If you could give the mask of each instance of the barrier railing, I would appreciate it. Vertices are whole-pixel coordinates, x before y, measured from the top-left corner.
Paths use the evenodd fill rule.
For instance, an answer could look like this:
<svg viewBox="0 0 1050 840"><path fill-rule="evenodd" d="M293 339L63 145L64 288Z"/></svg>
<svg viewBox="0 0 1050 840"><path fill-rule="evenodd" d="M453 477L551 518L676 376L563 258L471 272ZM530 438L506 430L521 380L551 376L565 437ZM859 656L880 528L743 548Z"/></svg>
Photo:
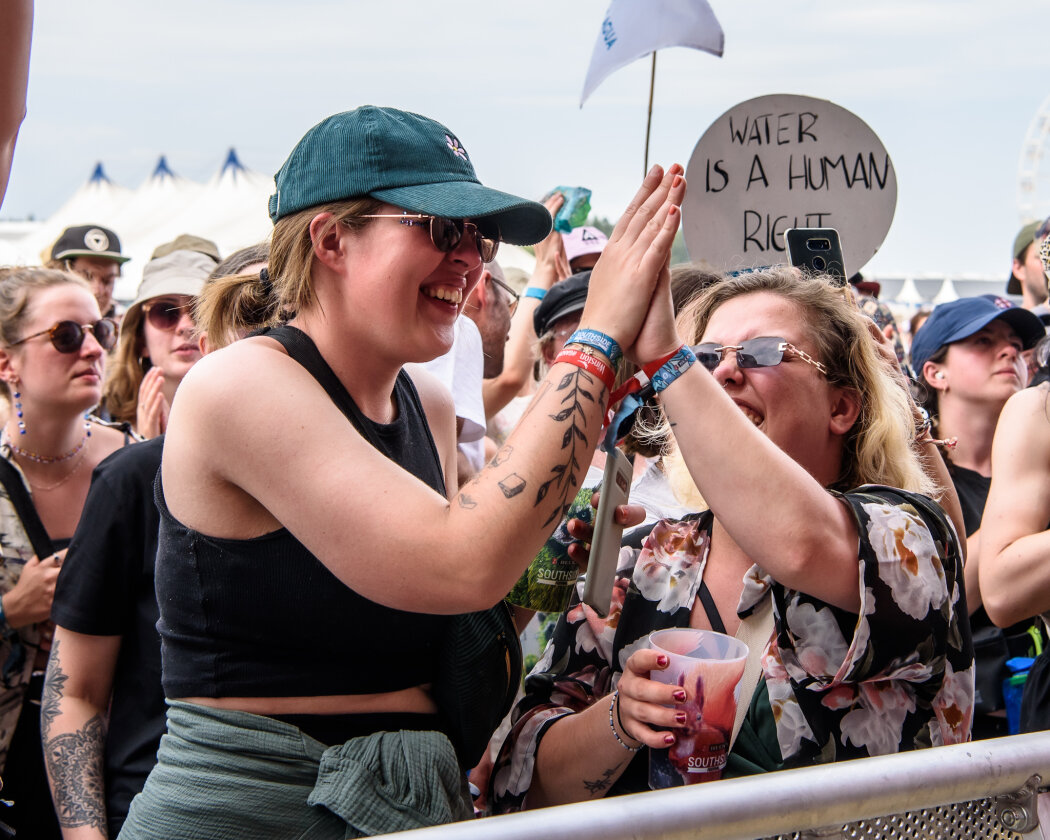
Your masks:
<svg viewBox="0 0 1050 840"><path fill-rule="evenodd" d="M606 799L400 833L397 840L587 840L687 840L751 840L773 836L887 838L1041 838L1035 795L1050 780L1050 731L871 758ZM884 818L908 812L908 820L894 822ZM968 809L959 809L955 803L967 803Z"/></svg>

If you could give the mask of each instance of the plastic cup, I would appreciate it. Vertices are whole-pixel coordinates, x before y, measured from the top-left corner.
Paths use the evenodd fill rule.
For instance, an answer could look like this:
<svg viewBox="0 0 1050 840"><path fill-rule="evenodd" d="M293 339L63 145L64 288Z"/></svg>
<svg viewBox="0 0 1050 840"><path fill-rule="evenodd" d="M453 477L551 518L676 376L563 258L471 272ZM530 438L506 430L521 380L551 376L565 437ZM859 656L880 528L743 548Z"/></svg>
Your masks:
<svg viewBox="0 0 1050 840"><path fill-rule="evenodd" d="M683 687L686 692L686 700L672 707L688 714L685 727L671 729L677 740L672 748L660 750L650 749L649 782L653 790L720 779L728 759L728 748L735 719L742 677L748 652L748 646L736 638L718 632L685 628L671 628L650 633L650 647L667 655L669 659L668 669L651 671L650 678L657 682Z"/></svg>

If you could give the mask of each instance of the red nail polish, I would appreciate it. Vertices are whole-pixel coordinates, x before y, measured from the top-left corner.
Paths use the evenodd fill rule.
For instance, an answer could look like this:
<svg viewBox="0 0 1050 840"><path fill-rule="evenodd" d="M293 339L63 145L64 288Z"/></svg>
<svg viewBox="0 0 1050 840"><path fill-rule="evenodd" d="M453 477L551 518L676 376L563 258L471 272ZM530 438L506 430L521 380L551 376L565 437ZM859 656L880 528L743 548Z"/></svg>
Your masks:
<svg viewBox="0 0 1050 840"><path fill-rule="evenodd" d="M683 179L680 175L676 175L672 182L672 187L677 188L681 184Z"/></svg>
<svg viewBox="0 0 1050 840"><path fill-rule="evenodd" d="M686 699L686 692L681 689L674 691L673 697L675 701L680 702L684 702Z"/></svg>
<svg viewBox="0 0 1050 840"><path fill-rule="evenodd" d="M662 655L658 655L657 663L661 667L665 667L668 663L668 656L660 654Z"/></svg>
<svg viewBox="0 0 1050 840"><path fill-rule="evenodd" d="M674 734L667 734L664 738L664 743L669 746L673 746L676 741Z"/></svg>
<svg viewBox="0 0 1050 840"><path fill-rule="evenodd" d="M675 721L677 725L684 726L687 718L686 713L682 712L675 715Z"/></svg>

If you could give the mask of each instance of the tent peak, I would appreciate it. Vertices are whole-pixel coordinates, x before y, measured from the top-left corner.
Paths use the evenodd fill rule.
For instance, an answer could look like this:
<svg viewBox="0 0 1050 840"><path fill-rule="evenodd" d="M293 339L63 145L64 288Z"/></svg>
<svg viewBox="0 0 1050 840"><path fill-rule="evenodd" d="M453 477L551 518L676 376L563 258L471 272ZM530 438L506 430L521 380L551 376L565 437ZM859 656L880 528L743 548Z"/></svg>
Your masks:
<svg viewBox="0 0 1050 840"><path fill-rule="evenodd" d="M102 162L97 162L93 171L89 179L89 183L112 183L110 178L105 173Z"/></svg>
<svg viewBox="0 0 1050 840"><path fill-rule="evenodd" d="M220 173L224 175L227 171L240 172L246 171L242 163L241 163L234 147L230 147Z"/></svg>
<svg viewBox="0 0 1050 840"><path fill-rule="evenodd" d="M169 166L165 155L162 154L159 158L153 173L151 177L155 179L167 177L173 178L177 177Z"/></svg>

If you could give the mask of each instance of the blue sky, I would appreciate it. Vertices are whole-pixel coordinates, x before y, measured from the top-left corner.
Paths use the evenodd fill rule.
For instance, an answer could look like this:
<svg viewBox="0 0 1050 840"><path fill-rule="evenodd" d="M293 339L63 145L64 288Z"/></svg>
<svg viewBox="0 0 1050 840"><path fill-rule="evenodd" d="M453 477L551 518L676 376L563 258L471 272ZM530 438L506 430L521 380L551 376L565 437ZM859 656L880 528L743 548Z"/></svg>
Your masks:
<svg viewBox="0 0 1050 840"><path fill-rule="evenodd" d="M615 218L629 200L642 173L649 66L644 60L613 74L580 110L579 96L607 0L535 0L514 6L492 0L276 3L269 0L186 0L177 4L55 0L37 5L27 120L23 126L1 218L46 217L85 180L99 159L116 182L133 188L146 178L162 152L178 174L203 181L217 170L231 145L248 167L272 175L303 132L326 115L367 102L418 111L446 123L464 142L484 183L536 198L558 184L588 186L595 212ZM677 48L659 55L650 160L685 163L708 124L740 101L775 92L826 98L856 113L878 134L894 162L898 181L897 211L889 235L866 269L874 274L929 273L1007 275L1012 239L1019 225L1018 164L1027 131L1050 93L1050 51L1046 47L1045 5L1033 0L849 3L820 0L710 0L725 32L725 57ZM1050 175L1039 186L1037 215L1050 214Z"/></svg>

